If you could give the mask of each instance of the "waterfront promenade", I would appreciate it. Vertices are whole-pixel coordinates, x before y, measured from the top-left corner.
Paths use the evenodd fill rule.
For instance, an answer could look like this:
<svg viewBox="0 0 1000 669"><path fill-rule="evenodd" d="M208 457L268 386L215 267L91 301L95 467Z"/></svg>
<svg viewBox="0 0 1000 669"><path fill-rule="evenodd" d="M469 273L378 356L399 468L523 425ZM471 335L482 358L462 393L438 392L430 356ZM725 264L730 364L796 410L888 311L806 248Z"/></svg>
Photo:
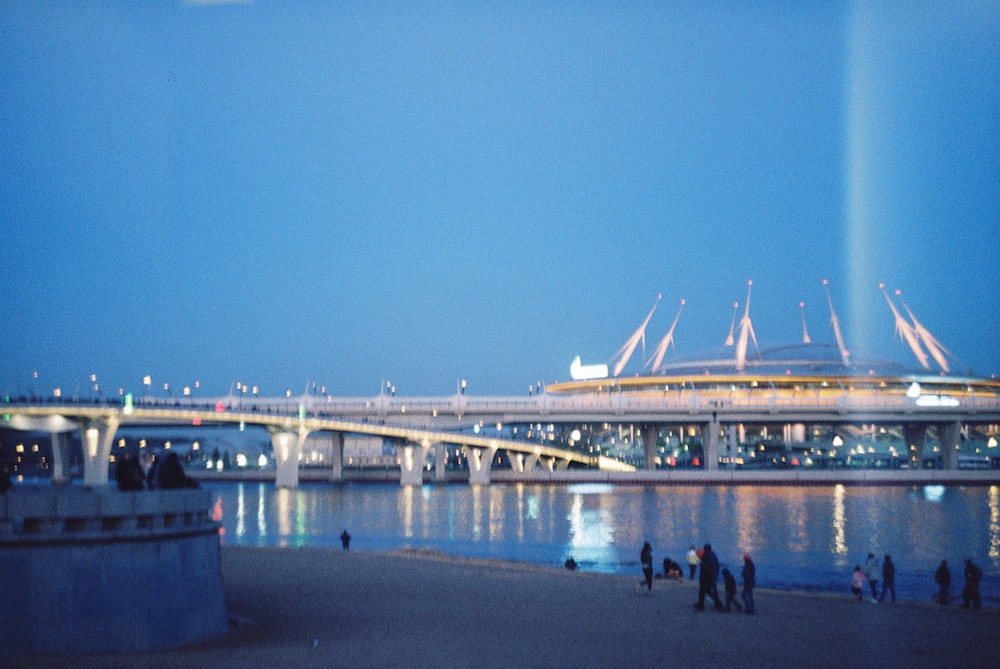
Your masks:
<svg viewBox="0 0 1000 669"><path fill-rule="evenodd" d="M423 553L372 553L334 550L222 547L222 565L231 630L224 638L197 646L163 652L22 659L7 666L85 669L89 667L342 667L662 667L667 666L846 667L995 667L995 636L1000 614L992 610L970 611L927 604L870 604L853 602L846 588L843 597L757 591L757 616L693 611L697 588L691 581L656 581L651 596L634 591L638 577L601 575L524 565L462 559Z"/></svg>

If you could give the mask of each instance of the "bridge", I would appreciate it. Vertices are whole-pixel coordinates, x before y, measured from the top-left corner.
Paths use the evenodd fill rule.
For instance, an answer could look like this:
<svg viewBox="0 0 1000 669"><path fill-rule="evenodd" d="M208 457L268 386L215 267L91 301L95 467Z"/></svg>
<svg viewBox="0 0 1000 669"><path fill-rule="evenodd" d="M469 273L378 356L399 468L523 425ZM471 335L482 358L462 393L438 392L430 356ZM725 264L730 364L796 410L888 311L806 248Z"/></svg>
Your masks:
<svg viewBox="0 0 1000 669"><path fill-rule="evenodd" d="M561 384L537 395L480 397L460 393L441 397L398 397L393 394L354 398L307 394L296 397L227 396L218 398L124 398L120 401L66 401L59 398L13 398L4 408L8 428L63 433L78 430L84 447L84 483L89 486L106 485L113 443L118 428L127 426L180 425L194 426L255 425L267 428L274 452L277 486L298 486L300 455L309 435L329 434L332 445L331 480L343 479L345 435L370 435L395 442L402 485L421 484L426 461L433 448L435 480L444 480L447 445L460 447L468 460L470 484L489 484L495 454L505 450L514 473L561 470L571 466L618 473L626 481L638 468L571 436L582 429L591 435L594 426L628 431L642 448L645 477L662 462L658 449L666 431L691 436L703 445L702 469L711 473L731 463L736 446L762 434L782 435L778 440L786 445L810 442L809 426L823 425L846 438L875 429L899 436L911 467L920 469L928 441L943 470L957 470L962 443L973 444L975 450L1000 457L995 438L1000 428L1000 396L996 382L940 385L938 377L923 378L925 391L914 394L913 384L871 377L819 381L786 376L748 384L746 377L713 376L709 385L701 378L678 384L677 380L642 377L615 379L596 385ZM54 449L53 475L63 476L66 456ZM838 436L824 445L832 454Z"/></svg>

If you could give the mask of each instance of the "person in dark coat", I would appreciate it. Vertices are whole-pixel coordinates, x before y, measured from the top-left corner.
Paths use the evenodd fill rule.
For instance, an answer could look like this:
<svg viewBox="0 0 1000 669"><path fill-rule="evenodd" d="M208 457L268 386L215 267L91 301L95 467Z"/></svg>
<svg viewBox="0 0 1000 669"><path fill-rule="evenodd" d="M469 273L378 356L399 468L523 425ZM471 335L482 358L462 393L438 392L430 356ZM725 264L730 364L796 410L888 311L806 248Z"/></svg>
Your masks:
<svg viewBox="0 0 1000 669"><path fill-rule="evenodd" d="M717 582L719 575L719 564L710 544L705 544L700 566L698 603L696 605L697 610L704 611L704 601L707 594L711 598L717 611L725 609L718 595Z"/></svg>
<svg viewBox="0 0 1000 669"><path fill-rule="evenodd" d="M342 547L345 551L349 550L350 540L351 542L351 536L348 532L346 527L341 534L340 539L342 543Z"/></svg>
<svg viewBox="0 0 1000 669"><path fill-rule="evenodd" d="M882 585L879 600L884 603L887 591L891 594L891 602L896 603L896 594L894 585L895 567L890 555L886 554L882 566Z"/></svg>
<svg viewBox="0 0 1000 669"><path fill-rule="evenodd" d="M743 588L741 594L745 609L745 613L752 614L755 612L755 607L753 593L756 584L755 569L755 565L749 553L745 553L743 557L744 563L741 573L743 584Z"/></svg>
<svg viewBox="0 0 1000 669"><path fill-rule="evenodd" d="M653 562L651 546L650 542L645 542L640 554L640 560L646 586L648 591L651 591L653 580Z"/></svg>
<svg viewBox="0 0 1000 669"><path fill-rule="evenodd" d="M969 608L970 602L974 609L981 609L981 600L979 592L979 584L982 578L982 572L980 568L973 563L971 559L965 559L965 567L964 571L965 583L963 590L963 599L962 608Z"/></svg>
<svg viewBox="0 0 1000 669"><path fill-rule="evenodd" d="M723 568L722 572L725 594L725 608L726 612L731 612L733 605L739 613L742 609L741 605L736 600L736 589L737 587L735 579L728 568Z"/></svg>
<svg viewBox="0 0 1000 669"><path fill-rule="evenodd" d="M119 490L124 491L135 491L144 489L144 476L140 464L130 451L125 450L118 459L115 468L115 479Z"/></svg>
<svg viewBox="0 0 1000 669"><path fill-rule="evenodd" d="M162 489L178 489L188 487L195 487L188 480L184 471L175 452L170 452L164 459L159 469L159 478L158 487Z"/></svg>
<svg viewBox="0 0 1000 669"><path fill-rule="evenodd" d="M950 597L950 589L951 575L946 560L942 560L939 566L935 572L934 578L939 587L938 602L942 605L948 605Z"/></svg>

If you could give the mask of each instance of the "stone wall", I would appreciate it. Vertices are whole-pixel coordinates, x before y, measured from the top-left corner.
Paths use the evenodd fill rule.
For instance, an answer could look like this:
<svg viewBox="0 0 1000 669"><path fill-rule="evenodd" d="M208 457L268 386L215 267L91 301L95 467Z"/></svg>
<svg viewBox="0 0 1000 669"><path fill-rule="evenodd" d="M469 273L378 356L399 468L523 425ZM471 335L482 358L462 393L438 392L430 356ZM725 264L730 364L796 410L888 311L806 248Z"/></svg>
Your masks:
<svg viewBox="0 0 1000 669"><path fill-rule="evenodd" d="M0 497L0 655L109 652L160 649L195 643L223 635L228 627L222 581L218 526L210 517L212 494L205 490L119 492L111 488L102 489L42 487L16 487Z"/></svg>

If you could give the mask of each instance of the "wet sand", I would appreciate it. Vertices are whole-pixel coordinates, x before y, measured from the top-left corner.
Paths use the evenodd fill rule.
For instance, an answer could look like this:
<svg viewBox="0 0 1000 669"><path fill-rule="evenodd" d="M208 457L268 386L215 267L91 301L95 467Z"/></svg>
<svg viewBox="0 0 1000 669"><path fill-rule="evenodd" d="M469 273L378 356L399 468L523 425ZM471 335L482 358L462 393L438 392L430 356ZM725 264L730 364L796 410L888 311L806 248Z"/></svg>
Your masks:
<svg viewBox="0 0 1000 669"><path fill-rule="evenodd" d="M305 548L254 548L222 547L223 573L231 631L223 638L192 647L148 653L21 658L5 666L82 668L87 667L430 667L625 667L706 666L801 667L991 667L1000 665L1000 612L910 603L859 603L849 597L756 590L757 615L695 611L696 585L690 581L655 581L651 595L636 589L639 577L604 575L528 565L458 558L424 552L373 553Z"/></svg>

